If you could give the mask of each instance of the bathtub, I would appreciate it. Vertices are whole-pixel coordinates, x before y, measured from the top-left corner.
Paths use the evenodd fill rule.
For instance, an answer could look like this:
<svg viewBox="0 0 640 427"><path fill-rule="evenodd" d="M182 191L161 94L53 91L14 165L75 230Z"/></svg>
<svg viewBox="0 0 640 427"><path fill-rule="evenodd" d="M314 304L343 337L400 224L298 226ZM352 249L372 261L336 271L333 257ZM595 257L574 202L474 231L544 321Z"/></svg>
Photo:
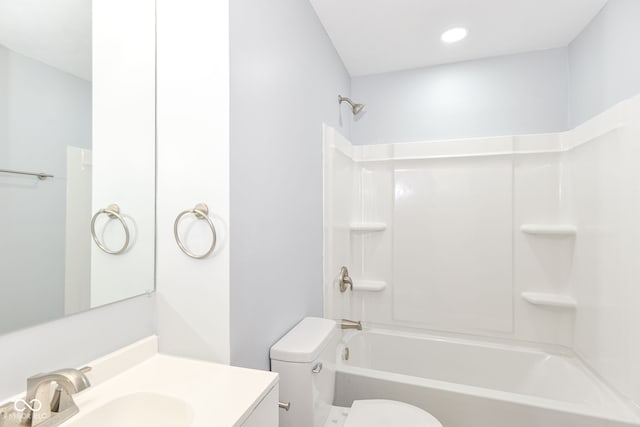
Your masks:
<svg viewBox="0 0 640 427"><path fill-rule="evenodd" d="M349 407L353 400L375 398L400 400L423 408L438 418L445 427L609 427L640 426L640 419L632 407L619 397L601 381L577 358L570 355L552 354L539 349L479 341L431 336L378 329L371 329L360 332L347 331L337 349L335 405Z"/></svg>

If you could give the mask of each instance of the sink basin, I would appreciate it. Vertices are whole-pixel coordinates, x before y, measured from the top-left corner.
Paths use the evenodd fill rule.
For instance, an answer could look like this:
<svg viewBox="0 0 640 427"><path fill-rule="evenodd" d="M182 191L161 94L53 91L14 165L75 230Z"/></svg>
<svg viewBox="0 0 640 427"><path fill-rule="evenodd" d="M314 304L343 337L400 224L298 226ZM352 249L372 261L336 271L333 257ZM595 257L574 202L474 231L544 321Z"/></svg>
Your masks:
<svg viewBox="0 0 640 427"><path fill-rule="evenodd" d="M226 365L159 354L157 337L151 336L89 363L92 369L85 373L92 386L73 395L72 399L80 411L58 425L65 427L237 427L246 424L248 420L267 414L277 416L278 375L274 373L233 367ZM22 393L0 401L0 406L25 398ZM252 421L250 425L276 425L271 423L256 423ZM259 406L266 408L256 415ZM62 416L50 424L61 422Z"/></svg>
<svg viewBox="0 0 640 427"><path fill-rule="evenodd" d="M80 411L80 413L64 424L64 427L138 427L142 426L167 427L186 427L192 425L193 415L193 410L186 402L173 397L152 393L141 392L123 396L87 412Z"/></svg>

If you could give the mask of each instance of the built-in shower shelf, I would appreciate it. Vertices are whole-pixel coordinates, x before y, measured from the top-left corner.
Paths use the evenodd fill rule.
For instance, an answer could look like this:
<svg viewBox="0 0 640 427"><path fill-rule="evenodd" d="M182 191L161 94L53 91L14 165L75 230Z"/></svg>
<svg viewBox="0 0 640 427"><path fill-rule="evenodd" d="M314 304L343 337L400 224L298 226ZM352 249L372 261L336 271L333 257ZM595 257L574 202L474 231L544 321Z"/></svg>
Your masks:
<svg viewBox="0 0 640 427"><path fill-rule="evenodd" d="M359 222L355 223L350 223L350 230L354 232L378 232L383 231L387 228L387 224L382 222Z"/></svg>
<svg viewBox="0 0 640 427"><path fill-rule="evenodd" d="M383 281L361 280L354 280L353 287L353 291L375 292L379 292L383 291L386 287L387 283Z"/></svg>
<svg viewBox="0 0 640 427"><path fill-rule="evenodd" d="M560 236L575 236L577 232L577 226L570 224L559 224L555 225L547 224L523 224L521 227L521 231L527 234L537 235Z"/></svg>
<svg viewBox="0 0 640 427"><path fill-rule="evenodd" d="M537 305L552 307L571 309L575 309L576 305L576 300L568 295L545 293L525 292L521 294L523 299L532 304Z"/></svg>

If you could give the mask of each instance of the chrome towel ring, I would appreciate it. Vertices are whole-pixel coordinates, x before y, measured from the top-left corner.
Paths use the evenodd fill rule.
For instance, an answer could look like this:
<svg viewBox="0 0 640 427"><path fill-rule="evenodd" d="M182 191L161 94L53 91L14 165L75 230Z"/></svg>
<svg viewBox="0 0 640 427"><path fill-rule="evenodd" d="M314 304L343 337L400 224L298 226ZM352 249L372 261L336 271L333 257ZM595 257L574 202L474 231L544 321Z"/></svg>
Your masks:
<svg viewBox="0 0 640 427"><path fill-rule="evenodd" d="M92 218L91 223L91 231L92 237L97 246L103 251L108 254L116 255L121 254L127 250L129 245L130 237L129 229L124 219L121 215L119 206L116 204L112 204L105 208L101 209L96 212ZM95 225L97 218L102 214L106 214L112 219L117 219L121 224L125 232L125 241L122 247L118 250L110 250L100 241L96 234Z"/></svg>
<svg viewBox="0 0 640 427"><path fill-rule="evenodd" d="M212 220L209 216L209 210L207 205L203 203L198 203L193 209L184 211L178 214L174 223L174 235L176 242L181 250L190 257L196 259L201 259L205 258L212 253L216 245L217 236L215 227ZM212 242L210 248L203 254L195 254L185 247L179 236L178 229L181 219L187 214L193 214L198 220L206 220L212 232Z"/></svg>

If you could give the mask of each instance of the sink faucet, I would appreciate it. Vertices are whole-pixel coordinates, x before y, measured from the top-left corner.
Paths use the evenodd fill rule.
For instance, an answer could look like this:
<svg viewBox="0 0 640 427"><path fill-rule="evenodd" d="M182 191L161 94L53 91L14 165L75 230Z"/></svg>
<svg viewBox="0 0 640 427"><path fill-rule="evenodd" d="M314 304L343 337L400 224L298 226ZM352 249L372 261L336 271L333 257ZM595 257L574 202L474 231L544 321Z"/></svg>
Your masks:
<svg viewBox="0 0 640 427"><path fill-rule="evenodd" d="M80 411L71 396L89 387L90 383L85 373L92 369L88 367L79 370L75 369L64 369L48 373L35 375L27 379L27 391L25 399L10 403L0 407L0 427L53 427L61 424ZM57 385L54 390L53 384Z"/></svg>

